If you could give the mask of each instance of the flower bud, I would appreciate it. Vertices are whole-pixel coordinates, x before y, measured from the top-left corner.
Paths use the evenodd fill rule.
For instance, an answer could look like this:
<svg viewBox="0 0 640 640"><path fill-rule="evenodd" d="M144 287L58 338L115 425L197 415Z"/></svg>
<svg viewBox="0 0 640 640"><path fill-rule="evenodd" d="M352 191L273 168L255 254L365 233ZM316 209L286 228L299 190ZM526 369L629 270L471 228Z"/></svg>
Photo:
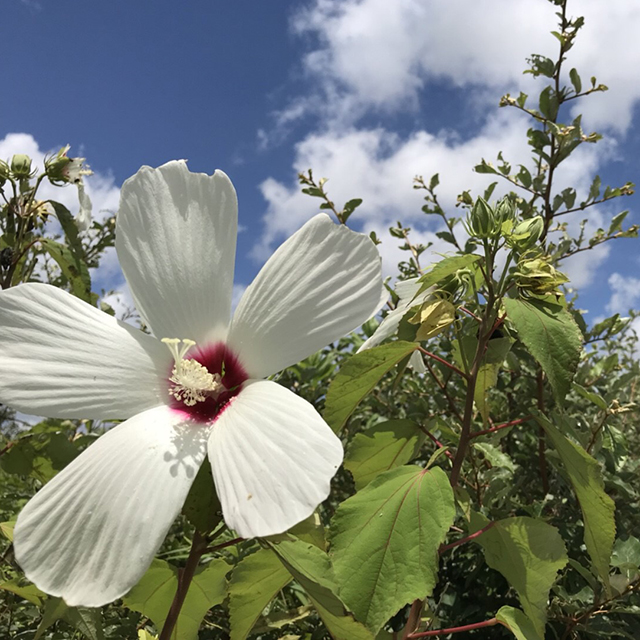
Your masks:
<svg viewBox="0 0 640 640"><path fill-rule="evenodd" d="M530 219L525 220L517 224L507 239L507 244L519 252L522 253L536 244L544 231L544 222L541 216L536 216Z"/></svg>
<svg viewBox="0 0 640 640"><path fill-rule="evenodd" d="M538 296L544 296L556 292L559 286L569 281L566 275L557 270L552 266L547 257L539 257L537 258L522 260L518 265L514 275L518 288L524 293L529 293Z"/></svg>
<svg viewBox="0 0 640 640"><path fill-rule="evenodd" d="M471 210L467 219L467 226L470 234L478 238L483 239L492 237L496 232L496 218L493 210L487 202L483 198L479 197Z"/></svg>
<svg viewBox="0 0 640 640"><path fill-rule="evenodd" d="M412 324L420 324L416 336L416 340L423 341L440 334L444 329L454 322L455 318L455 307L450 301L443 299L437 299L425 302L415 314L408 321Z"/></svg>
<svg viewBox="0 0 640 640"><path fill-rule="evenodd" d="M11 164L11 171L14 177L19 180L22 179L28 179L31 177L32 165L32 161L30 157L24 154L15 154L12 159Z"/></svg>
<svg viewBox="0 0 640 640"><path fill-rule="evenodd" d="M4 160L0 160L0 187L4 185L10 176L10 168L8 164Z"/></svg>
<svg viewBox="0 0 640 640"><path fill-rule="evenodd" d="M499 225L509 220L512 220L515 216L515 208L510 198L505 197L496 204L495 212L496 221Z"/></svg>

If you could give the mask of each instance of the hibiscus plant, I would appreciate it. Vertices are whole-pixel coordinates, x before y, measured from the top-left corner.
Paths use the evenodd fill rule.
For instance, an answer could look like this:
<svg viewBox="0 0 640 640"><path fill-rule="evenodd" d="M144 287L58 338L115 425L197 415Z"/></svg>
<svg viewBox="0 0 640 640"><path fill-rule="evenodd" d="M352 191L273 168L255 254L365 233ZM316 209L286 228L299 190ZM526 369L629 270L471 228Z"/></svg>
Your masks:
<svg viewBox="0 0 640 640"><path fill-rule="evenodd" d="M0 573L0 638L176 639L411 640L426 637L515 637L521 640L640 637L639 434L635 395L640 376L632 312L588 325L566 272L567 259L610 241L637 237L637 226L624 224L627 212L601 214L608 224L595 230L584 218L598 206L633 194L633 184L605 188L595 176L587 193L557 183L557 167L601 136L582 130L580 116L567 120L572 100L606 90L594 77L587 87L567 60L584 21L569 17L566 0L550 0L558 8L557 59L532 55L527 71L544 84L538 98L503 96L499 106L526 113L532 164L515 168L500 154L496 162L480 158L475 170L491 180L482 194L460 193L454 214L438 201L439 176L415 179L414 188L424 194L423 213L439 224L438 236L450 249L443 255L428 254L400 221L388 237L406 253L395 274L383 274L376 236L355 231L366 214L366 196L337 206L311 170L299 176L302 188L322 209L274 251L231 312L239 203L227 175L192 173L183 160L141 169L122 186L119 209L103 221L93 220L83 180L91 171L65 147L37 169L25 154L0 162L0 421L0 535L4 541ZM116 313L92 287L91 272L114 247L135 305L130 318ZM80 207L76 218L60 202L37 200L45 180L57 186L76 185Z"/></svg>

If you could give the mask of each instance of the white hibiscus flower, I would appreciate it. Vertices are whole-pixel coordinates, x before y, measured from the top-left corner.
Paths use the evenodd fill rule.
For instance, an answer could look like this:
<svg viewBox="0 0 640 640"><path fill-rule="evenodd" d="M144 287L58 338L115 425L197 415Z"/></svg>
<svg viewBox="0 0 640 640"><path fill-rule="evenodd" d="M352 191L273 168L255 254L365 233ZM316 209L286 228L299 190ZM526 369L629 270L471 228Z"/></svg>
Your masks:
<svg viewBox="0 0 640 640"><path fill-rule="evenodd" d="M171 162L155 170L145 166L123 185L117 225L116 251L139 312L156 337L145 334L56 288L33 282L0 292L0 401L21 411L49 417L127 419L101 437L36 494L17 518L14 541L16 557L28 578L45 592L64 598L69 605L100 606L125 594L144 574L184 501L201 464L208 455L226 524L244 538L283 532L309 515L329 493L330 481L344 457L340 441L310 404L266 377L297 362L359 326L378 308L382 287L380 257L369 238L332 223L325 214L315 216L277 250L245 292L231 320L231 304L237 224L237 198L231 182L222 171L210 176L188 172L185 162Z"/></svg>

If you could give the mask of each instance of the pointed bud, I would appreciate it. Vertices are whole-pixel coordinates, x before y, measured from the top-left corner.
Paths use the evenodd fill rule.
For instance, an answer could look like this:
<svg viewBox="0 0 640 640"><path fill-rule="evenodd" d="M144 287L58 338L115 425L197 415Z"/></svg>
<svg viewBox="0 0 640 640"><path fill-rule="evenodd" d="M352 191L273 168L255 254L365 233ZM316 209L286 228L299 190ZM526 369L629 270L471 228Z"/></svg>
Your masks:
<svg viewBox="0 0 640 640"><path fill-rule="evenodd" d="M496 232L496 221L494 211L490 206L483 198L479 197L476 201L467 218L467 225L470 235L483 239L492 237Z"/></svg>
<svg viewBox="0 0 640 640"><path fill-rule="evenodd" d="M512 202L509 197L505 197L499 201L496 207L495 212L496 220L498 224L502 224L508 220L512 220L515 216L515 208Z"/></svg>
<svg viewBox="0 0 640 640"><path fill-rule="evenodd" d="M512 232L508 235L507 244L520 253L522 253L535 245L542 235L544 231L544 222L542 216L536 216L530 219L525 220L516 225Z"/></svg>

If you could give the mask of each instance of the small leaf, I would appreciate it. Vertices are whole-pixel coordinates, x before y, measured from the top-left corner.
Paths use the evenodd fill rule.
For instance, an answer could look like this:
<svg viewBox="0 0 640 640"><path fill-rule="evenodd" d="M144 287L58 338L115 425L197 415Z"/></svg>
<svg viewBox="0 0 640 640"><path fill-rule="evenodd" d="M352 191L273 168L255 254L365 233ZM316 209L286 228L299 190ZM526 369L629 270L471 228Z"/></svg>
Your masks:
<svg viewBox="0 0 640 640"><path fill-rule="evenodd" d="M55 210L56 216L64 232L67 243L72 253L80 259L84 253L80 239L78 236L78 229L76 221L74 217L66 207L61 203L49 200L49 202Z"/></svg>
<svg viewBox="0 0 640 640"><path fill-rule="evenodd" d="M104 640L102 613L101 609L91 608L82 608L68 607L63 616L64 620L89 640Z"/></svg>
<svg viewBox="0 0 640 640"><path fill-rule="evenodd" d="M223 559L217 559L196 571L171 637L172 640L196 640L202 620L210 608L223 602L226 596L226 583L225 576L231 568ZM155 558L148 570L137 585L123 598L124 605L130 609L141 613L153 621L157 629L162 629L178 586L177 569L164 561Z"/></svg>
<svg viewBox="0 0 640 640"><path fill-rule="evenodd" d="M590 402L602 410L607 410L608 406L605 400L599 394L589 391L580 385L574 382L573 384L573 388L577 393Z"/></svg>
<svg viewBox="0 0 640 640"><path fill-rule="evenodd" d="M230 640L245 640L264 609L278 593L282 589L292 580L292 576L273 553L268 549L261 549L256 552L244 558L236 565L231 576L228 589L229 594Z"/></svg>
<svg viewBox="0 0 640 640"><path fill-rule="evenodd" d="M609 567L615 534L614 501L605 493L600 465L587 452L560 433L550 421L540 415L535 417L551 440L559 455L575 492L582 511L585 530L584 538L587 549L596 570L607 590L610 594L609 575Z"/></svg>
<svg viewBox="0 0 640 640"><path fill-rule="evenodd" d="M30 602L38 607L42 607L43 602L47 595L34 585L29 583L22 585L17 577L13 579L0 582L0 589L6 591L12 592L21 598Z"/></svg>
<svg viewBox="0 0 640 640"><path fill-rule="evenodd" d="M333 380L327 393L324 414L324 419L335 432L339 431L344 425L351 414L368 393L373 389L382 377L404 358L409 355L418 347L415 343L397 341L386 344L355 354L343 365Z"/></svg>
<svg viewBox="0 0 640 640"><path fill-rule="evenodd" d="M640 540L633 536L629 536L626 540L618 539L615 542L611 559L611 566L619 568L626 571L636 571L640 566Z"/></svg>
<svg viewBox="0 0 640 640"><path fill-rule="evenodd" d="M569 73L570 79L576 93L577 94L581 93L582 86L581 79L576 69L572 68Z"/></svg>
<svg viewBox="0 0 640 640"><path fill-rule="evenodd" d="M407 603L427 597L435 587L438 564L438 550L455 516L454 496L447 475L438 467L426 470L416 466L403 466L380 474L365 488L339 505L331 524L331 552L335 574L341 586L340 595L347 605L369 630L376 634L387 620Z"/></svg>
<svg viewBox="0 0 640 640"><path fill-rule="evenodd" d="M519 609L508 606L503 606L496 614L496 619L504 626L511 631L518 640L544 640L544 636L540 634L529 618Z"/></svg>
<svg viewBox="0 0 640 640"><path fill-rule="evenodd" d="M63 617L68 610L68 607L62 599L57 597L52 597L46 601L42 617L35 634L33 640L39 640L45 631Z"/></svg>
<svg viewBox="0 0 640 640"><path fill-rule="evenodd" d="M543 521L528 517L515 517L501 520L474 540L482 546L488 566L500 572L517 592L524 611L543 639L549 591L556 579L558 571L566 565L568 560L564 543L556 528ZM489 520L478 514L472 513L471 525L472 532L479 530L487 524Z"/></svg>
<svg viewBox="0 0 640 640"><path fill-rule="evenodd" d="M11 542L13 542L13 534L16 521L17 517L13 519L5 522L0 522L0 533Z"/></svg>
<svg viewBox="0 0 640 640"><path fill-rule="evenodd" d="M571 314L560 305L538 299L520 300L505 298L503 302L510 321L516 329L518 336L532 356L540 363L551 385L557 402L561 404L569 390L579 362L582 349L582 334Z"/></svg>
<svg viewBox="0 0 640 640"><path fill-rule="evenodd" d="M473 447L482 453L486 459L493 467L504 468L513 474L516 470L516 466L509 456L494 446L487 443L482 443L477 442L472 445Z"/></svg>
<svg viewBox="0 0 640 640"><path fill-rule="evenodd" d="M348 448L345 458L344 466L351 472L358 490L364 487L379 474L390 469L404 465L414 458L418 453L426 437L417 424L409 420L392 420L377 424L363 432L356 435Z"/></svg>

